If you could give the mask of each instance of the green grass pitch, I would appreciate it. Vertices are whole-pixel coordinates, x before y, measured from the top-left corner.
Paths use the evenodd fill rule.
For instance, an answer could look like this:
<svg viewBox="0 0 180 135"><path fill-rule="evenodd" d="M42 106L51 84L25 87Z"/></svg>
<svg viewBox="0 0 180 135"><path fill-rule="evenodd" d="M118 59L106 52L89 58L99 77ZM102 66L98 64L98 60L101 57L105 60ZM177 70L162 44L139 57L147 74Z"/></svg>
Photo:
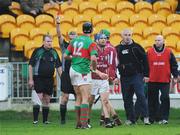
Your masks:
<svg viewBox="0 0 180 135"><path fill-rule="evenodd" d="M92 129L75 129L75 115L74 111L69 111L67 115L68 119L66 125L60 125L59 122L59 112L57 111L50 111L49 119L51 122L51 124L47 125L42 124L42 118L41 114L39 117L39 121L38 125L33 125L32 122L32 113L26 112L3 111L0 112L0 135L180 135L180 109L171 109L170 116L169 124L167 125L160 125L157 123L154 124L149 126L145 126L140 120L137 125L130 126L124 125L110 129L107 129L103 127L99 126L99 117L100 111L98 110L93 111L92 116L91 122L93 127ZM123 121L125 120L125 116L124 111L118 111L118 113Z"/></svg>

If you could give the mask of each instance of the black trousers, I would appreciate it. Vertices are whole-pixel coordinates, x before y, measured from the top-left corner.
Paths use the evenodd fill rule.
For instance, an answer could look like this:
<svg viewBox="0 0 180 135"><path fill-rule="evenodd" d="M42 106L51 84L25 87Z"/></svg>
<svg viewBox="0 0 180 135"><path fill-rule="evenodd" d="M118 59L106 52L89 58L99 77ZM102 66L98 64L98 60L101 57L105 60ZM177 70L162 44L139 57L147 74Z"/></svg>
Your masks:
<svg viewBox="0 0 180 135"><path fill-rule="evenodd" d="M169 93L170 85L169 83L157 83L149 82L148 85L148 103L149 113L150 121L152 122L162 120L168 120L169 117L170 103ZM159 100L159 92L161 93L160 98Z"/></svg>

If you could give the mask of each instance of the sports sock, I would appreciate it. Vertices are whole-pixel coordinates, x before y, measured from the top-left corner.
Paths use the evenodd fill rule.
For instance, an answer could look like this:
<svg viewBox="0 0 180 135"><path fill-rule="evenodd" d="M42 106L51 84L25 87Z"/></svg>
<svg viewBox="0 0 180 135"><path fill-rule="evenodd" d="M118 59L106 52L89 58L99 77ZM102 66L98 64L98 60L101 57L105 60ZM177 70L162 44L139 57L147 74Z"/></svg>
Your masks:
<svg viewBox="0 0 180 135"><path fill-rule="evenodd" d="M67 109L67 105L65 105L61 104L60 107L60 111L61 121L65 121Z"/></svg>
<svg viewBox="0 0 180 135"><path fill-rule="evenodd" d="M104 115L101 115L100 118L100 120L104 120L105 119Z"/></svg>
<svg viewBox="0 0 180 135"><path fill-rule="evenodd" d="M42 111L43 119L43 123L48 120L49 108L50 107L45 106L43 108L42 106Z"/></svg>
<svg viewBox="0 0 180 135"><path fill-rule="evenodd" d="M83 125L87 125L88 121L88 117L89 105L87 104L81 104L81 111L80 120L82 124Z"/></svg>
<svg viewBox="0 0 180 135"><path fill-rule="evenodd" d="M81 113L80 106L75 106L75 108L76 115L77 121L76 119L77 123L80 123L80 115Z"/></svg>
<svg viewBox="0 0 180 135"><path fill-rule="evenodd" d="M33 117L34 121L38 121L38 118L40 107L39 105L33 105Z"/></svg>

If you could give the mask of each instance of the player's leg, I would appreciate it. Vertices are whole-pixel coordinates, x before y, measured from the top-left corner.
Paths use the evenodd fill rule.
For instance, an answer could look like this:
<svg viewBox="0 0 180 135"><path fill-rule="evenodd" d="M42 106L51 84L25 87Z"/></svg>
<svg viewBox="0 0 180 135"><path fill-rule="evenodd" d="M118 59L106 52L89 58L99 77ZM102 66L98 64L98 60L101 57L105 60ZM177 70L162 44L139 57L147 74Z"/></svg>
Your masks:
<svg viewBox="0 0 180 135"><path fill-rule="evenodd" d="M102 108L104 113L105 121L105 127L110 128L112 128L113 127L111 123L109 110L108 109L108 103L109 93L107 92L104 92L100 93L101 98Z"/></svg>
<svg viewBox="0 0 180 135"><path fill-rule="evenodd" d="M37 124L38 122L38 118L40 109L40 105L36 104L34 104L33 107L33 124ZM37 94L40 100L42 101L43 94L41 93L39 93Z"/></svg>
<svg viewBox="0 0 180 135"><path fill-rule="evenodd" d="M74 86L74 90L76 94L75 106L76 118L76 128L81 128L81 123L80 119L81 111L80 106L82 101L82 97L78 86Z"/></svg>
<svg viewBox="0 0 180 135"><path fill-rule="evenodd" d="M92 107L95 99L95 95L92 95L92 93L89 99L89 113L88 124L90 124L90 119L91 115L90 117L92 111Z"/></svg>
<svg viewBox="0 0 180 135"><path fill-rule="evenodd" d="M80 118L82 126L82 128L87 128L88 126L89 111L89 100L90 96L91 86L90 84L86 84L79 86L79 89L82 96L82 102L80 108L81 106L81 113Z"/></svg>
<svg viewBox="0 0 180 135"><path fill-rule="evenodd" d="M111 117L112 115L113 123L117 126L122 125L122 123L117 114L110 101L109 99L108 103L108 107L110 111Z"/></svg>
<svg viewBox="0 0 180 135"><path fill-rule="evenodd" d="M43 99L43 92L41 87L42 83L40 78L38 77L33 76L35 77L33 77L34 81L34 88L38 96L42 103L43 101L42 102ZM33 121L34 119L33 124L37 124L38 122L38 118L40 109L40 105L36 104L34 104L33 107Z"/></svg>
<svg viewBox="0 0 180 135"><path fill-rule="evenodd" d="M43 104L42 109L43 123L45 124L49 124L48 120L49 108L50 100L51 96L47 94L44 93L43 96Z"/></svg>
<svg viewBox="0 0 180 135"><path fill-rule="evenodd" d="M66 117L67 107L67 103L69 99L69 94L62 92L60 103L60 112L61 120L61 124L65 124L66 122Z"/></svg>

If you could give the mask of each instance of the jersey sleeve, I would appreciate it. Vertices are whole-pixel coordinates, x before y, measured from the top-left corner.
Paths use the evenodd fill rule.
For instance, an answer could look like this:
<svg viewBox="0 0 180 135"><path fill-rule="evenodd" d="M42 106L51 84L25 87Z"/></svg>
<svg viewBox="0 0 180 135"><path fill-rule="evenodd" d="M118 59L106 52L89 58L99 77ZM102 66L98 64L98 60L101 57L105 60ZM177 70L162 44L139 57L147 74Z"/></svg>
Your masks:
<svg viewBox="0 0 180 135"><path fill-rule="evenodd" d="M56 50L55 50L57 57L56 61L55 62L55 68L58 68L62 66L62 64L58 54Z"/></svg>
<svg viewBox="0 0 180 135"><path fill-rule="evenodd" d="M29 61L29 65L34 66L35 66L36 62L36 56L38 49L35 49L33 52L31 57Z"/></svg>
<svg viewBox="0 0 180 135"><path fill-rule="evenodd" d="M91 56L94 55L98 56L96 55L98 55L97 50L97 45L94 43L92 43L89 47L89 51Z"/></svg>
<svg viewBox="0 0 180 135"><path fill-rule="evenodd" d="M72 54L73 50L73 46L70 44L69 44L65 52L66 55L68 55Z"/></svg>

